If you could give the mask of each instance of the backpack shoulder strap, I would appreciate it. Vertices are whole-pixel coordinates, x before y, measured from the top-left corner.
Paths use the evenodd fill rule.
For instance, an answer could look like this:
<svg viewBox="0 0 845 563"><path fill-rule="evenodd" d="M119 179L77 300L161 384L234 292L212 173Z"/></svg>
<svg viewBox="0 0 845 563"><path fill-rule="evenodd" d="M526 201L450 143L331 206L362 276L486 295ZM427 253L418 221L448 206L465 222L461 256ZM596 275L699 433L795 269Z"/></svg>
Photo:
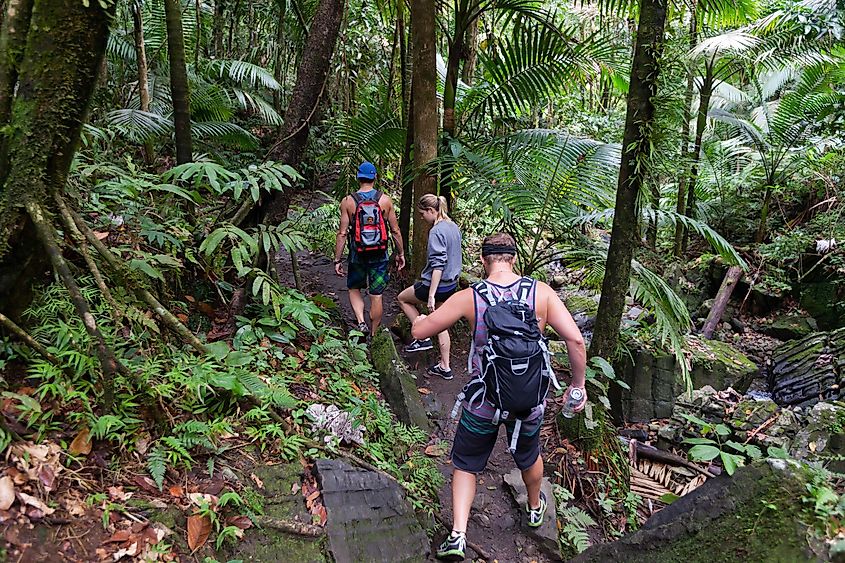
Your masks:
<svg viewBox="0 0 845 563"><path fill-rule="evenodd" d="M497 301L490 288L489 285L482 280L482 281L477 282L471 286L475 292L483 298L488 305L488 306L492 307L496 305Z"/></svg>
<svg viewBox="0 0 845 563"><path fill-rule="evenodd" d="M521 302L528 304L528 298L536 282L534 279L527 277L522 277L517 283L516 291L515 291L517 299Z"/></svg>
<svg viewBox="0 0 845 563"><path fill-rule="evenodd" d="M357 191L350 194L353 199L354 204L355 202L356 208L361 203L362 199Z"/></svg>

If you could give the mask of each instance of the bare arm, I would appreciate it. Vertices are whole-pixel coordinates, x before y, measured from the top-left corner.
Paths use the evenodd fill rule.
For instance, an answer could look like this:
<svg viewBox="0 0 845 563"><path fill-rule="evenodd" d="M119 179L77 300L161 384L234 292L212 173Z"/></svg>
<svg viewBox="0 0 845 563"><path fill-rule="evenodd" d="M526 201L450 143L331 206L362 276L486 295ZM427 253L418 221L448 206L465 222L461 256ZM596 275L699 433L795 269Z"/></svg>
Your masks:
<svg viewBox="0 0 845 563"><path fill-rule="evenodd" d="M420 315L415 321L411 330L413 338L421 340L431 337L453 326L460 318L464 317L473 322L474 308L472 292L471 288L456 293L430 315Z"/></svg>
<svg viewBox="0 0 845 563"><path fill-rule="evenodd" d="M336 237L336 244L334 257L335 269L338 275L342 275L342 267L339 262L342 258L344 247L346 244L350 222L350 215L348 210L350 198L347 196L341 201L340 208L340 223Z"/></svg>
<svg viewBox="0 0 845 563"><path fill-rule="evenodd" d="M548 285L543 284L537 288L543 293L547 301L547 322L561 337L566 343L572 376L572 386L583 388L585 383L586 359L586 351L583 337L571 315L555 292Z"/></svg>
<svg viewBox="0 0 845 563"><path fill-rule="evenodd" d="M430 310L434 310L435 300L435 296L440 282L442 278L443 270L441 269L434 269L431 274L431 282L429 290L428 301L428 306Z"/></svg>
<svg viewBox="0 0 845 563"><path fill-rule="evenodd" d="M401 233L395 208L392 201L389 197L386 196L388 201L387 218L392 237L396 246L398 254L397 257L397 269L401 270L405 264L403 239Z"/></svg>

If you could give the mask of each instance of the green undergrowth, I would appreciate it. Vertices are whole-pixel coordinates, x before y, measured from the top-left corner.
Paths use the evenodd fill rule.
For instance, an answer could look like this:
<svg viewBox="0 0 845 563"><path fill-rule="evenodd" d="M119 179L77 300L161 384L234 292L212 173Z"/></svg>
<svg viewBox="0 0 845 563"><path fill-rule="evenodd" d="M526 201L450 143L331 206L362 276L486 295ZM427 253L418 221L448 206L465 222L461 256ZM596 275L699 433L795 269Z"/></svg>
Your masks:
<svg viewBox="0 0 845 563"><path fill-rule="evenodd" d="M56 283L42 287L24 319L32 335L60 361L57 366L25 347L7 340L3 346L5 366L25 366L24 380L4 382L11 409L24 431L20 438L35 441L51 440L62 445L67 466L85 465L84 454L74 454L69 444L80 432L89 431L95 449L102 453L112 468L136 466L139 460L160 490L173 479L173 472L214 475L224 465L233 465L246 441L270 462L331 457L340 449L347 449L408 484L413 506L430 512L436 510L440 474L432 461L421 452L428 438L424 431L398 423L379 394L377 377L368 360L365 346L330 324L329 301L274 284L272 304L251 304L237 320L233 340L208 343L209 353L204 355L172 338L147 315L129 305L117 317L89 278L81 277L82 290L119 361L127 368L127 375L117 374L114 381L115 399L112 410L103 411L101 376L93 345L73 307L66 289ZM346 444L326 431L315 430L306 409L314 403L333 405L351 415L353 429L361 430L362 444ZM13 440L11 433L0 429L3 449Z"/></svg>

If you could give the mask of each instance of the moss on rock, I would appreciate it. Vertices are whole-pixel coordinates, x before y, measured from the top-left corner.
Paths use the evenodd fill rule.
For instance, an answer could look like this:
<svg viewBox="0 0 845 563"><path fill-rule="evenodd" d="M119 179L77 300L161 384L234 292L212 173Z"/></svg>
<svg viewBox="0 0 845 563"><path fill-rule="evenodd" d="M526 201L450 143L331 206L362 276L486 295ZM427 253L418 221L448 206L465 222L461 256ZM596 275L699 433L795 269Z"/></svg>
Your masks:
<svg viewBox="0 0 845 563"><path fill-rule="evenodd" d="M730 386L740 393L746 392L759 370L758 366L741 352L729 344L716 340L696 339L696 344L690 347L692 354L691 362L692 368L693 388L700 388L708 384L719 391Z"/></svg>

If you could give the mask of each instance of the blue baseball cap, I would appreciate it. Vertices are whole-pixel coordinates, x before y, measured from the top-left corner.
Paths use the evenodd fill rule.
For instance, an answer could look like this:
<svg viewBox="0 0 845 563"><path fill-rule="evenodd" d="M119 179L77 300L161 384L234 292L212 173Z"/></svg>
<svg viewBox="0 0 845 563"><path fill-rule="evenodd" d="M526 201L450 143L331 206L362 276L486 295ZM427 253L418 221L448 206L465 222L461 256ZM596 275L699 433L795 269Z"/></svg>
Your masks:
<svg viewBox="0 0 845 563"><path fill-rule="evenodd" d="M370 162L365 161L359 166L357 174L357 179L370 180L374 180L376 176L376 167Z"/></svg>

